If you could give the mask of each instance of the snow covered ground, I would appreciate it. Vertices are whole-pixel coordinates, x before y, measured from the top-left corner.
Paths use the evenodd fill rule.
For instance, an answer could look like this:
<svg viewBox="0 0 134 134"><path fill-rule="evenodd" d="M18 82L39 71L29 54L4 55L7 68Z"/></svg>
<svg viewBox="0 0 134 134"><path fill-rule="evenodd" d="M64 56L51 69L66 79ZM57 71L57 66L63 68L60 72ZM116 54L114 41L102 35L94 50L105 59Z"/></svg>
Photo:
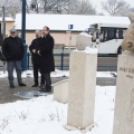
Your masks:
<svg viewBox="0 0 134 134"><path fill-rule="evenodd" d="M61 104L55 101L53 101L53 95L45 97L33 98L29 100L22 101L18 101L14 103L4 104L0 104L0 134L82 134L78 131L69 131L65 130L63 126L67 124L67 104ZM112 134L113 124L114 109L115 91L115 87L103 87L97 86L96 89L96 94L95 115L95 121L98 125L94 127L91 131L89 131L85 134Z"/></svg>
<svg viewBox="0 0 134 134"><path fill-rule="evenodd" d="M51 77L69 77L69 71L63 71L56 69L56 71L51 73ZM113 77L113 74L116 74L116 72L97 72L97 76L95 77ZM22 77L24 78L29 77L33 77L33 71L31 70L27 71L26 71L22 73ZM6 72L4 75L3 71L0 71L0 78L3 78L8 77L8 73ZM14 72L14 76L17 77L15 70Z"/></svg>

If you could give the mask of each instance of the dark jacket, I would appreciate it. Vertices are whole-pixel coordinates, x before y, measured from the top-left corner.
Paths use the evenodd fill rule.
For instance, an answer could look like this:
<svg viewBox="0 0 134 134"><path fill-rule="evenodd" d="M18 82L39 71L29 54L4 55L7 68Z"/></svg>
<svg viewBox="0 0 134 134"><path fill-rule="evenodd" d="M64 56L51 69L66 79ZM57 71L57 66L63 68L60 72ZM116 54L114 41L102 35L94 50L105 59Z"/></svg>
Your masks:
<svg viewBox="0 0 134 134"><path fill-rule="evenodd" d="M40 68L42 73L49 73L53 71L55 71L54 57L53 55L54 41L53 37L48 34L46 38L45 37L43 38L42 39L41 43L41 47L35 50L38 50L36 51L40 50L41 57L40 64Z"/></svg>
<svg viewBox="0 0 134 134"><path fill-rule="evenodd" d="M24 55L24 47L22 43L22 41L19 37L11 38L13 37L10 37L6 38L3 42L2 49L3 53L7 60L8 61L18 61L22 60L22 59Z"/></svg>
<svg viewBox="0 0 134 134"><path fill-rule="evenodd" d="M34 39L31 44L29 48L29 49L32 54L32 63L35 64L39 64L40 62L41 57L37 54L35 54L31 51L34 49L38 49L39 48L41 44L41 40L43 39L39 38L38 39Z"/></svg>

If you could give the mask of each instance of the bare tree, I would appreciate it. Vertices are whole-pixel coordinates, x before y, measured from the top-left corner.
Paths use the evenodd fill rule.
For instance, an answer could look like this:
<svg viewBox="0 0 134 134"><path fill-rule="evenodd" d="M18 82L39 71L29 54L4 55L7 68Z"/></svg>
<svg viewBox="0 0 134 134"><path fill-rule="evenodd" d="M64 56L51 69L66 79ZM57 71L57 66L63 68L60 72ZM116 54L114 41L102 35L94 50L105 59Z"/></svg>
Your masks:
<svg viewBox="0 0 134 134"><path fill-rule="evenodd" d="M117 15L122 16L128 16L131 11L131 6L129 4L125 3L119 10L119 13L118 11Z"/></svg>
<svg viewBox="0 0 134 134"><path fill-rule="evenodd" d="M41 2L42 8L44 9L44 13L62 13L66 8L66 4L70 1L72 0L40 0Z"/></svg>
<svg viewBox="0 0 134 134"><path fill-rule="evenodd" d="M34 11L38 12L37 13L41 12L42 13L48 13L63 14L96 14L95 8L92 5L89 0L31 0L31 4L33 8L34 6Z"/></svg>
<svg viewBox="0 0 134 134"><path fill-rule="evenodd" d="M79 4L77 11L77 14L88 14L92 15L96 14L96 12L95 8L94 8L89 0L81 0L77 3Z"/></svg>
<svg viewBox="0 0 134 134"><path fill-rule="evenodd" d="M130 8L130 12L134 12L134 8Z"/></svg>
<svg viewBox="0 0 134 134"><path fill-rule="evenodd" d="M104 16L104 13L100 12L101 13L97 13L97 15L102 16Z"/></svg>
<svg viewBox="0 0 134 134"><path fill-rule="evenodd" d="M37 13L41 12L40 11L40 0L31 0L30 6L31 8L31 10L33 10Z"/></svg>
<svg viewBox="0 0 134 134"><path fill-rule="evenodd" d="M53 6L52 12L57 13L55 14L60 14L65 13L65 11L67 7L67 4L71 1L69 0L55 0L55 3L56 1L54 8Z"/></svg>
<svg viewBox="0 0 134 134"><path fill-rule="evenodd" d="M109 14L114 16L120 13L121 10L125 5L127 3L122 0L107 0L107 2L102 2L102 8L109 13Z"/></svg>
<svg viewBox="0 0 134 134"><path fill-rule="evenodd" d="M89 0L72 0L74 1L69 1L68 6L66 10L67 10L68 14L85 14L88 15L86 14L92 15L96 14L96 10L95 9Z"/></svg>
<svg viewBox="0 0 134 134"><path fill-rule="evenodd" d="M1 0L0 5L0 16L2 16L2 6L6 6L5 7L6 16L13 17L14 18L16 14L16 13L20 12L21 8L21 1L19 0L12 0L14 1L10 0Z"/></svg>

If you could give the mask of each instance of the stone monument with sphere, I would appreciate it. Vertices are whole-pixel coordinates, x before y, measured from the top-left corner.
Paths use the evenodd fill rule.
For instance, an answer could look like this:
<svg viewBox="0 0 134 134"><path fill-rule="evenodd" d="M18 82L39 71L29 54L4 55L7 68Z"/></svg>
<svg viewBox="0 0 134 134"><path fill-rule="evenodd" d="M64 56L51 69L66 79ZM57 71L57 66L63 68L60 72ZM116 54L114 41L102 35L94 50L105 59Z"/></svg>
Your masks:
<svg viewBox="0 0 134 134"><path fill-rule="evenodd" d="M116 93L115 106L114 123L113 134L133 134L134 132L134 14L130 14L129 17L131 21L131 23L128 29L125 34L124 39L121 46L125 50L122 55L121 54L118 58L118 71L117 84Z"/></svg>
<svg viewBox="0 0 134 134"><path fill-rule="evenodd" d="M92 36L89 35L85 33L81 33L77 38L77 42L76 46L77 50L72 52L70 58L70 73L68 95L68 110L67 125L64 127L69 130L73 130L77 129L83 131L81 132L85 132L90 129L95 125L94 122L94 118L95 100L96 80L97 60L97 49L93 49L89 47L92 45Z"/></svg>

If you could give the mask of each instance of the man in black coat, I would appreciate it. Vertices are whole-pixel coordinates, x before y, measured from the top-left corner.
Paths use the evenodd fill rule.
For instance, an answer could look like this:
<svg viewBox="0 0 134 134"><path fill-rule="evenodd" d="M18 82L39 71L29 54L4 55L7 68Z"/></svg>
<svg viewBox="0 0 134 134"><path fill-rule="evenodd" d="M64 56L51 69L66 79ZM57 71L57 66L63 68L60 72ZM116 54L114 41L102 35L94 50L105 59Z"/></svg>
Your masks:
<svg viewBox="0 0 134 134"><path fill-rule="evenodd" d="M23 57L24 53L24 47L20 38L18 36L17 38L17 33L15 32L18 32L14 29L11 29L10 32L10 37L6 38L3 42L2 49L3 53L7 60L7 61L8 77L11 89L12 88L14 88L13 75L13 71L14 67L15 67L17 74L17 75L19 86L26 86L26 85L22 83L21 72L21 61Z"/></svg>
<svg viewBox="0 0 134 134"><path fill-rule="evenodd" d="M32 54L32 60L33 66L34 80L34 85L31 87L37 87L39 83L38 82L38 73L40 69L40 62L41 56L39 56L36 52L36 48L37 50L40 46L42 38L41 39L41 34L39 30L37 30L35 34L36 34L36 39L33 40L29 48L29 49ZM41 75L41 83L40 87L43 87L44 85L45 80L44 79L44 75Z"/></svg>
<svg viewBox="0 0 134 134"><path fill-rule="evenodd" d="M53 71L55 71L54 59L53 52L54 45L54 41L53 37L49 34L49 29L48 27L44 27L42 31L42 35L45 37L42 38L41 47L37 49L36 50L36 51L41 58L40 63L40 67L42 75L44 75L45 79L45 87L41 89L41 91L46 92L50 92L51 90L51 82L50 73Z"/></svg>

